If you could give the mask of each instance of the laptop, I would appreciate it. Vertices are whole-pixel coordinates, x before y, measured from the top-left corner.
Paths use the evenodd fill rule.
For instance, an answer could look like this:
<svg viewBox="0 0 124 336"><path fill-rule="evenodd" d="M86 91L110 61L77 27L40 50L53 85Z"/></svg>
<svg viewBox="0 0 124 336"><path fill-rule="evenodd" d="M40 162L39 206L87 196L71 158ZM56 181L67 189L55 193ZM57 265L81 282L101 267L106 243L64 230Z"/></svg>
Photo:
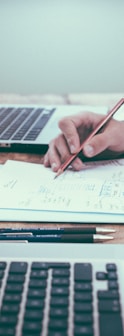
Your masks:
<svg viewBox="0 0 124 336"><path fill-rule="evenodd" d="M98 113L105 114L108 110L107 106L103 107L99 106L95 107L89 106L64 105L54 106L32 106L28 105L23 106L15 105L0 105L0 151L20 152L33 153L38 153L43 154L47 151L50 140L56 136L60 131L58 127L58 122L62 117L71 115L83 111L92 111Z"/></svg>
<svg viewBox="0 0 124 336"><path fill-rule="evenodd" d="M124 336L124 248L123 244L120 245L78 244L62 244L29 244L19 243L17 244L5 243L0 245L0 336L6 336L81 336Z"/></svg>

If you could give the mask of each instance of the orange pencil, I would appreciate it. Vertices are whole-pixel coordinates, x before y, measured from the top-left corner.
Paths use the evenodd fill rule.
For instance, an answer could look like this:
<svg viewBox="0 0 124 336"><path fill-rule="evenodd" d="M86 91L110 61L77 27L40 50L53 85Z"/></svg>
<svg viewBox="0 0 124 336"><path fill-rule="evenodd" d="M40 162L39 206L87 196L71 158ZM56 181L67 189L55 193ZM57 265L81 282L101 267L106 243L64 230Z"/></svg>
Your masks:
<svg viewBox="0 0 124 336"><path fill-rule="evenodd" d="M99 132L104 125L109 121L121 106L124 102L124 98L122 98L109 112L103 119L96 127L91 133L88 137L80 146L77 152L73 154L70 155L67 159L60 167L55 177L55 178L57 177L64 172L67 168L72 162L79 154L83 149L84 145L95 135Z"/></svg>

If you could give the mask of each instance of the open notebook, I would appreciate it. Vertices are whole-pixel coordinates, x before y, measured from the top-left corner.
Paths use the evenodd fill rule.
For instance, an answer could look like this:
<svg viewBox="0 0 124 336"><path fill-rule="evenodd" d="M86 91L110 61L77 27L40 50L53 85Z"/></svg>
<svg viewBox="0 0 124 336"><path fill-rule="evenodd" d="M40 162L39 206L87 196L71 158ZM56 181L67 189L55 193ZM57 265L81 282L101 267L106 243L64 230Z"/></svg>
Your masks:
<svg viewBox="0 0 124 336"><path fill-rule="evenodd" d="M28 335L33 336L87 336L124 336L124 269L123 265L124 255L124 245L110 245L64 244L64 249L62 244L9 244L0 244L0 274L1 278L0 283L0 335L24 336Z"/></svg>
<svg viewBox="0 0 124 336"><path fill-rule="evenodd" d="M8 161L0 170L0 220L17 221L26 221L30 222L34 221L47 222L77 222L81 223L85 222L100 223L124 223L124 159L119 160L90 162L86 163L86 168L79 172L75 172L71 168L66 170L65 172L56 179L54 179L56 174L50 168L46 168L42 165L15 161Z"/></svg>

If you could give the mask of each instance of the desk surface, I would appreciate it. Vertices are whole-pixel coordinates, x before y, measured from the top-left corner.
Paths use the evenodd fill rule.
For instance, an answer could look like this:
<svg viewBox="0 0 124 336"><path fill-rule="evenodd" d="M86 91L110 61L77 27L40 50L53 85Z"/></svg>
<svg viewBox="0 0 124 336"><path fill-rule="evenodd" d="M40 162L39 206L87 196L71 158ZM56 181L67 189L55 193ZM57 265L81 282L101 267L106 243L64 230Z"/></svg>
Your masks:
<svg viewBox="0 0 124 336"><path fill-rule="evenodd" d="M38 95L24 96L8 94L9 95L0 95L0 104L8 103L15 104L13 103L20 104L57 104L76 104L101 106L105 106L105 105L109 106L116 103L120 98L124 97L124 93L114 94L83 94L70 94L62 96L50 95ZM0 153L0 163L4 163L7 159L38 163L42 164L42 159L40 155L29 154L11 153ZM100 226L105 227L113 228L117 231L113 235L114 239L113 241L109 241L103 244L124 243L124 225L114 225L116 224L106 225L100 224ZM41 227L45 225L42 223L33 223L29 224L16 222L18 223L6 222L0 222L0 227L14 227L18 228L23 227ZM68 223L63 225L69 227L73 227L73 224ZM52 226L49 222L44 226L50 227ZM63 226L56 223L54 226L58 227ZM96 226L99 227L98 223Z"/></svg>

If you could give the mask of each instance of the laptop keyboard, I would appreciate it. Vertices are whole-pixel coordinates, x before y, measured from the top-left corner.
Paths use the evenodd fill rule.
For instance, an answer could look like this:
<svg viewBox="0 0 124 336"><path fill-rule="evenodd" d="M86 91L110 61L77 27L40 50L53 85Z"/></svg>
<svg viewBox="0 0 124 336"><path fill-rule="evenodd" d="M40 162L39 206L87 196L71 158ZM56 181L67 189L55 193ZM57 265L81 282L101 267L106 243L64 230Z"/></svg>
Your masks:
<svg viewBox="0 0 124 336"><path fill-rule="evenodd" d="M17 140L32 141L36 139L52 115L55 110L56 109L35 108L30 108L26 107L26 108L22 107L24 108L0 108L0 139L3 140Z"/></svg>
<svg viewBox="0 0 124 336"><path fill-rule="evenodd" d="M68 336L120 336L124 335L122 324L122 304L123 300L121 294L118 265L112 262L96 262L92 263L82 262L57 262L33 260L15 260L17 261L0 260L0 336L6 336Z"/></svg>

